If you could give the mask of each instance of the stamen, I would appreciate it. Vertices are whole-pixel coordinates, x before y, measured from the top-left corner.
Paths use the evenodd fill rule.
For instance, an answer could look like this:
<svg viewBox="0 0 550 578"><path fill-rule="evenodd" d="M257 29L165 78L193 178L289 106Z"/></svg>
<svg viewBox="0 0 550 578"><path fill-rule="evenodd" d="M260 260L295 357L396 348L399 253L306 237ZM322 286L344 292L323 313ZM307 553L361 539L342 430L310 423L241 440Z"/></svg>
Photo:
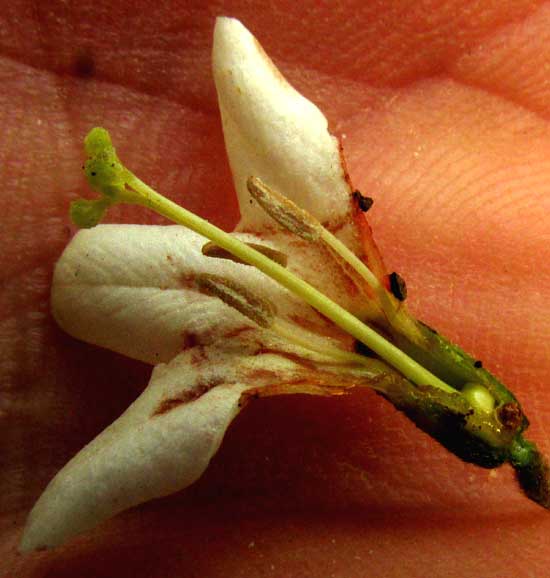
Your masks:
<svg viewBox="0 0 550 578"><path fill-rule="evenodd" d="M361 195L361 191L355 190L352 194L358 205L360 210L365 213L369 211L373 204L373 199L369 197Z"/></svg>
<svg viewBox="0 0 550 578"><path fill-rule="evenodd" d="M359 365L367 368L373 377L382 373L387 373L390 369L386 364L376 359L366 357L362 355L349 351L344 350L330 343L327 338L323 338L318 335L302 329L298 330L295 326L288 323L280 319L276 319L270 329L280 337L293 344L316 353L329 357L334 361L346 364Z"/></svg>
<svg viewBox="0 0 550 578"><path fill-rule="evenodd" d="M407 296L407 287L404 279L396 272L392 272L389 276L390 284L390 288L393 295L400 301L404 301Z"/></svg>
<svg viewBox="0 0 550 578"><path fill-rule="evenodd" d="M238 311L243 315L261 327L268 328L272 326L276 310L275 306L270 302L255 295L242 286L226 278L220 276L208 274L201 274L196 277L195 282L198 287L203 293L220 298L225 303Z"/></svg>
<svg viewBox="0 0 550 578"><path fill-rule="evenodd" d="M320 223L304 210L299 207L289 199L270 188L257 177L250 177L247 181L247 187L252 197L256 200L263 210L267 213L284 228L306 240L311 241L316 241L320 236L322 227Z"/></svg>
<svg viewBox="0 0 550 578"><path fill-rule="evenodd" d="M387 294L385 288L371 270L342 242L322 225L318 220L305 210L299 207L288 198L270 188L257 177L250 177L247 182L248 190L266 212L281 225L292 232L309 241L321 240L360 275L375 292L378 298L380 305L390 322L395 316L395 309Z"/></svg>
<svg viewBox="0 0 550 578"><path fill-rule="evenodd" d="M210 274L200 274L195 277L195 282L201 292L217 297L229 306L235 309L250 320L264 329L268 329L286 341L310 351L330 358L333 362L346 364L359 365L369 370L367 375L374 376L391 371L387 365L375 359L365 357L356 353L344 350L332 344L328 339L290 324L276 317L276 308L271 302L259 297L244 287L224 277Z"/></svg>
<svg viewBox="0 0 550 578"><path fill-rule="evenodd" d="M236 263L248 265L249 264L240 259L228 251L211 242L207 242L202 248L202 254L208 257L219 258L230 260ZM253 243L245 243L247 246L252 248L285 268L287 266L288 258L286 254L282 252L264 245Z"/></svg>

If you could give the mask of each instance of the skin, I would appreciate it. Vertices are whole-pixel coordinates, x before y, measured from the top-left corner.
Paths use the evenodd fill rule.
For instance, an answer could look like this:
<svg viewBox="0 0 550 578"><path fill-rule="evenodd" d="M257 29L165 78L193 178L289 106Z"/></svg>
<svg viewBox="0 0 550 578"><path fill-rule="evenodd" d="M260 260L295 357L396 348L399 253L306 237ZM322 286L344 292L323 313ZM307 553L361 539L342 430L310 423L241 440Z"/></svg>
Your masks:
<svg viewBox="0 0 550 578"><path fill-rule="evenodd" d="M332 9L279 2L260 10L246 2L188 2L183 6L83 2L73 6L20 2L4 11L1 59L3 121L0 171L6 205L2 214L0 268L1 414L0 555L8 576L149 576L426 576L543 576L550 562L550 514L520 495L509 467L492 472L460 463L370 391L339 399L293 397L264 399L250 405L232 425L221 450L202 479L183 493L131 510L55 551L22 556L15 552L26 514L53 474L78 450L121 413L148 382L150 368L71 339L56 327L47 310L52 266L73 232L67 214L69 201L88 190L81 174L82 138L89 128L100 123L110 130L124 162L161 191L223 227L232 227L237 217L209 65L213 16L222 13L238 17L253 31L292 83L326 112L334 133L342 136L354 185L376 200L369 219L388 267L408 279L409 305L414 313L478 357L518 395L531 422L530 435L548 455L550 351L550 154L550 12L548 3L516 1L408 3L396 1L383 3L341 2ZM123 208L111 211L109 222L163 222L142 210Z"/></svg>

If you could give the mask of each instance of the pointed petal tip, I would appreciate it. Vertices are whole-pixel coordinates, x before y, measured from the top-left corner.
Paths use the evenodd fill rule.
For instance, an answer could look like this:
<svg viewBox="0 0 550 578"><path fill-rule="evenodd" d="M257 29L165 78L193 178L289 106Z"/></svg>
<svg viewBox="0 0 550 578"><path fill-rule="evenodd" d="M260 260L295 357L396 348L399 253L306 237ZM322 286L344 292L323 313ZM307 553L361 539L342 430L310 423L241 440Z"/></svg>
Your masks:
<svg viewBox="0 0 550 578"><path fill-rule="evenodd" d="M328 121L316 105L293 88L270 59L254 36L236 19L222 18L217 21L214 35L213 70L217 89L226 146L240 205L242 218L241 227L256 230L270 226L269 219L255 206L250 206L246 181L250 175L258 177L271 185L322 222L339 222L349 215L350 190L342 163L338 141L328 132Z"/></svg>
<svg viewBox="0 0 550 578"><path fill-rule="evenodd" d="M48 510L53 504L45 504L45 500L41 496L32 509L27 518L18 549L20 553L27 554L36 551L41 551L54 548L64 543L69 536L67 534L67 528L63 528L55 523L55 516L48 515Z"/></svg>
<svg viewBox="0 0 550 578"><path fill-rule="evenodd" d="M236 18L231 17L227 16L218 16L216 18L214 32L214 42L218 36L230 33L233 31L242 33L244 32L250 35L252 35L241 22L241 21Z"/></svg>
<svg viewBox="0 0 550 578"><path fill-rule="evenodd" d="M37 550L43 549L40 545L34 541L30 529L26 526L17 549L20 554L27 554Z"/></svg>
<svg viewBox="0 0 550 578"><path fill-rule="evenodd" d="M25 530L24 534L18 547L18 552L24 555L29 554L33 552L42 551L51 549L61 545L61 543L45 544L35 539L31 530Z"/></svg>
<svg viewBox="0 0 550 578"><path fill-rule="evenodd" d="M191 352L182 353L169 364L156 366L148 387L123 415L84 448L54 477L36 503L29 515L19 549L24 552L59 546L68 540L89 530L120 512L143 502L170 494L189 486L201 476L219 447L228 426L240 410L239 399L246 386L237 383L229 387L216 387L214 368L223 376L230 374L234 358L233 353L228 353L218 362L218 350L213 350L217 360L207 356L201 362L191 363Z"/></svg>

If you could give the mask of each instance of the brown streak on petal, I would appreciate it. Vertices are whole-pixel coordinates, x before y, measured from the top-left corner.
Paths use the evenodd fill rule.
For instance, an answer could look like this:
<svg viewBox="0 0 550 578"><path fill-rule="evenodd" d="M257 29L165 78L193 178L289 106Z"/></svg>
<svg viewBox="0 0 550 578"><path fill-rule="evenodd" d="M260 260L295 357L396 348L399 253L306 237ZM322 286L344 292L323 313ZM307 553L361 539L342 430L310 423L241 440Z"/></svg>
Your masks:
<svg viewBox="0 0 550 578"><path fill-rule="evenodd" d="M350 265L341 259L340 260L340 265L345 274L343 281L344 288L348 296L352 299L357 298L361 290L360 288L364 288L364 293L369 296L372 295L372 290L357 273Z"/></svg>
<svg viewBox="0 0 550 578"><path fill-rule="evenodd" d="M350 224L350 221L348 217L346 217L333 222L327 223L323 223L323 226L327 229L333 234L337 234L340 231L346 226Z"/></svg>
<svg viewBox="0 0 550 578"><path fill-rule="evenodd" d="M203 346L198 346L193 349L191 355L191 360L190 360L192 365L199 365L205 362L208 358L208 357Z"/></svg>
<svg viewBox="0 0 550 578"><path fill-rule="evenodd" d="M327 323L326 317L322 317L322 325L317 323L307 318L297 314L293 314L288 317L291 321L300 327L310 332L320 335L328 337L334 337L338 333L335 329L334 324Z"/></svg>
<svg viewBox="0 0 550 578"><path fill-rule="evenodd" d="M195 282L196 278L196 274L184 274L179 278L180 284L181 287L185 289L190 289L196 291L197 291L196 283Z"/></svg>
<svg viewBox="0 0 550 578"><path fill-rule="evenodd" d="M312 362L303 358L296 354L280 350L273 348L262 347L256 351L254 355L263 355L270 354L279 356L287 359L309 370L316 370L316 365Z"/></svg>
<svg viewBox="0 0 550 578"><path fill-rule="evenodd" d="M246 374L246 380L257 381L269 379L272 380L277 380L278 376L276 372L270 370L259 368L260 369L255 369L251 371Z"/></svg>
<svg viewBox="0 0 550 578"><path fill-rule="evenodd" d="M338 147L339 151L340 163L344 178L349 188L350 194L353 189L351 179L348 171L344 153L344 149L342 140L338 138Z"/></svg>
<svg viewBox="0 0 550 578"><path fill-rule="evenodd" d="M234 339L240 336L244 333L252 331L254 331L257 329L255 327L247 326L240 326L242 327L238 327L234 328L227 332L223 335L224 339Z"/></svg>
<svg viewBox="0 0 550 578"><path fill-rule="evenodd" d="M163 415L180 406L197 400L213 388L223 383L224 380L221 377L217 377L197 382L192 389L187 390L173 397L168 398L162 401L150 417L153 417Z"/></svg>
<svg viewBox="0 0 550 578"><path fill-rule="evenodd" d="M291 395L295 394L316 395L328 396L341 395L348 393L347 388L334 387L330 386L320 386L308 383L307 379L297 379L297 380L284 383L273 384L262 387L254 388L243 392L239 400L239 407L242 407L254 399L265 397L270 397L280 395Z"/></svg>
<svg viewBox="0 0 550 578"><path fill-rule="evenodd" d="M275 376L278 381L261 386L250 388L241 395L239 402L239 408L244 406L253 399L277 395L299 394L328 396L349 394L356 386L366 386L375 388L386 383L388 379L388 374L381 374L370 379L365 380L353 375L344 375L322 370L305 368L280 376Z"/></svg>
<svg viewBox="0 0 550 578"><path fill-rule="evenodd" d="M362 247L364 252L364 256L360 256L361 258L373 272L379 280L382 280L387 286L387 275L385 266L382 257L373 237L372 230L367 220L365 213L361 212L358 206L355 205L354 217L357 229L358 229Z"/></svg>
<svg viewBox="0 0 550 578"><path fill-rule="evenodd" d="M183 340L182 351L185 351L192 348L198 346L199 342L197 335L193 333L189 332L184 332L182 336Z"/></svg>

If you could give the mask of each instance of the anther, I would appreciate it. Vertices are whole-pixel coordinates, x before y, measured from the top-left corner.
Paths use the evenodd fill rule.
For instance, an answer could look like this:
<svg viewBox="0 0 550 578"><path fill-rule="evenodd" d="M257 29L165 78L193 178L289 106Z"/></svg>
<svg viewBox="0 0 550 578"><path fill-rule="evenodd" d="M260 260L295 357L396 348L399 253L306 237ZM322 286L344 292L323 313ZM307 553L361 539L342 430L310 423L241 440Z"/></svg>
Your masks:
<svg viewBox="0 0 550 578"><path fill-rule="evenodd" d="M311 241L317 241L321 235L322 227L318 221L286 197L278 193L270 188L257 177L250 177L247 181L247 186L251 195L266 212L277 222L284 228L306 240Z"/></svg>
<svg viewBox="0 0 550 578"><path fill-rule="evenodd" d="M197 286L202 293L217 297L227 304L258 325L264 328L269 328L273 323L276 313L276 308L272 303L255 295L244 287L226 278L220 276L208 274L201 274L196 276L195 282Z"/></svg>
<svg viewBox="0 0 550 578"><path fill-rule="evenodd" d="M207 242L202 248L202 254L208 257L227 259L240 264L248 264L231 253L212 242ZM262 254L285 268L289 259L286 254L282 252L260 244L252 243L246 243L246 245Z"/></svg>
<svg viewBox="0 0 550 578"><path fill-rule="evenodd" d="M363 196L361 192L357 190L353 191L353 196L357 203L360 210L365 213L371 208L374 202L372 198L365 196Z"/></svg>
<svg viewBox="0 0 550 578"><path fill-rule="evenodd" d="M400 301L404 301L407 296L407 289L405 281L397 272L392 272L389 276L390 285L390 289L393 295Z"/></svg>

